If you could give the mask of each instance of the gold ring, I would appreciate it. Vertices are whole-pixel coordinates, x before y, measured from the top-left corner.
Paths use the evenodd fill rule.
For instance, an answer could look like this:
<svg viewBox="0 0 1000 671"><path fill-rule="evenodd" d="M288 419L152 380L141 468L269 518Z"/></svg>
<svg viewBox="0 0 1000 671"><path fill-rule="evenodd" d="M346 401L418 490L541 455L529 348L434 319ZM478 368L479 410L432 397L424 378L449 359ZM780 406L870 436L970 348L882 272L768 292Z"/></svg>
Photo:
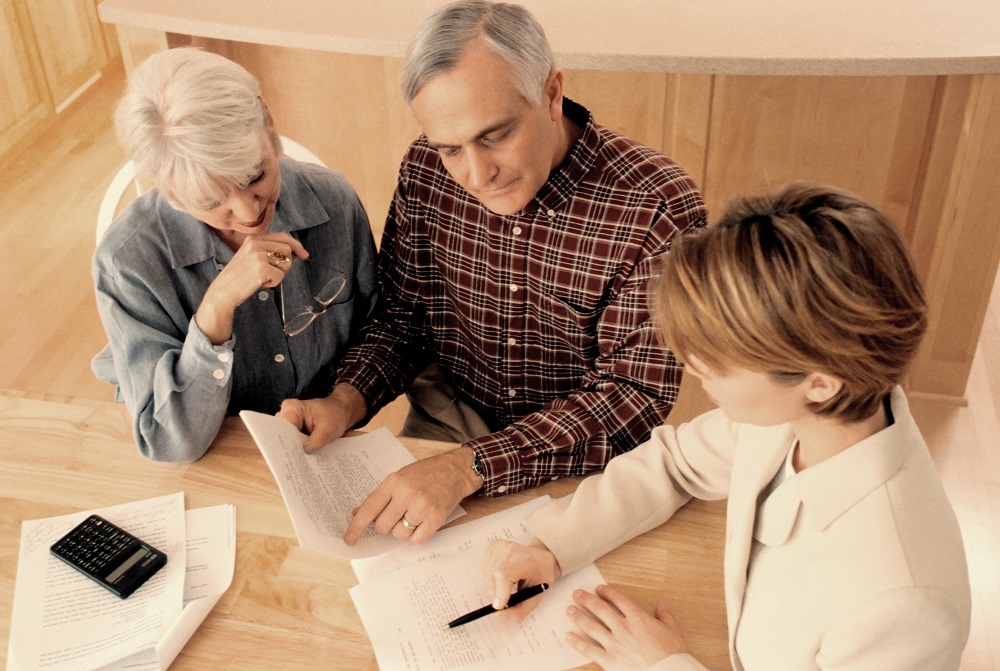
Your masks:
<svg viewBox="0 0 1000 671"><path fill-rule="evenodd" d="M268 258L280 264L285 262L289 260L288 256L280 252L270 251L265 254Z"/></svg>
<svg viewBox="0 0 1000 671"><path fill-rule="evenodd" d="M416 529L418 525L415 525L410 522L404 517L400 520L404 527L411 531Z"/></svg>

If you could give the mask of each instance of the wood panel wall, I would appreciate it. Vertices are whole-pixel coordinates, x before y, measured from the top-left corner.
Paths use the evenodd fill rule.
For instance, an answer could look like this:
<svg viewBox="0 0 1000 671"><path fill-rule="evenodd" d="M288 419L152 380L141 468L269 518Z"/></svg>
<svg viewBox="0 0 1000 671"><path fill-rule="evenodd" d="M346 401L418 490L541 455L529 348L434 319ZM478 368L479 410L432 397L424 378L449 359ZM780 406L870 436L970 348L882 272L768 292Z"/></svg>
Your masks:
<svg viewBox="0 0 1000 671"><path fill-rule="evenodd" d="M1000 234L988 203L1000 184L1000 75L854 77L726 76L574 70L566 73L565 94L591 109L599 123L645 143L675 159L700 184L711 214L718 214L732 197L772 190L797 178L832 184L855 193L888 214L909 242L931 304L931 331L910 380L911 389L961 402L1000 257ZM156 39L154 31L141 32L136 54L130 55L126 37L120 33L126 65L166 45L193 44L236 60L259 77L280 132L304 144L353 183L367 209L377 240L381 235L402 152L420 132L398 92L398 80L402 64L399 58L349 55L173 35Z"/></svg>

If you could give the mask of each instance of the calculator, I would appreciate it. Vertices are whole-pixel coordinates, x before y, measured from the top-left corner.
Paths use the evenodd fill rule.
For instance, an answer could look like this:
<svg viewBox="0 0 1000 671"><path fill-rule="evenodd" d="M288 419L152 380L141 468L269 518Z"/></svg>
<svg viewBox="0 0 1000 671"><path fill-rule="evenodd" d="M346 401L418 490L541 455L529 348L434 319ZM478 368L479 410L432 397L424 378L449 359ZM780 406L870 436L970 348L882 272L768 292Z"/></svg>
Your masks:
<svg viewBox="0 0 1000 671"><path fill-rule="evenodd" d="M90 578L122 599L126 598L166 564L168 556L98 515L92 514L49 548L52 554Z"/></svg>

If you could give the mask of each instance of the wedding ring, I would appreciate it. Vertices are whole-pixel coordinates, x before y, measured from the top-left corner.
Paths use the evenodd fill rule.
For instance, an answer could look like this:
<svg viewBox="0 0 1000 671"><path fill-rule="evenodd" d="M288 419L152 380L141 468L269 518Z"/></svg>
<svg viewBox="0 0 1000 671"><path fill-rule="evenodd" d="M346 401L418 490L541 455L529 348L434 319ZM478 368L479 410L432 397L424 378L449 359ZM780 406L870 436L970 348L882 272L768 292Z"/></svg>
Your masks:
<svg viewBox="0 0 1000 671"><path fill-rule="evenodd" d="M288 256L280 252L269 251L265 254L270 260L275 262L270 264L272 265L279 266L283 263L289 260Z"/></svg>
<svg viewBox="0 0 1000 671"><path fill-rule="evenodd" d="M404 527L411 531L416 529L418 525L415 525L410 522L404 517L400 520Z"/></svg>

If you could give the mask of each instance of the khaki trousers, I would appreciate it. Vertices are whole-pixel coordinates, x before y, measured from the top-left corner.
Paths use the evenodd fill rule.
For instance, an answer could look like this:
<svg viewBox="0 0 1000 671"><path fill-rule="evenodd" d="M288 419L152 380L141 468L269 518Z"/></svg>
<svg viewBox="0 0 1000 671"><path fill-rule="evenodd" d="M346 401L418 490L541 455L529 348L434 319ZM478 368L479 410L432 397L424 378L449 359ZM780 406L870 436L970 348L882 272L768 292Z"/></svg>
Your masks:
<svg viewBox="0 0 1000 671"><path fill-rule="evenodd" d="M400 432L402 436L457 443L462 443L493 432L476 410L460 399L457 392L445 379L439 364L435 363L427 367L416 379L407 392L407 397L410 403L409 413Z"/></svg>

